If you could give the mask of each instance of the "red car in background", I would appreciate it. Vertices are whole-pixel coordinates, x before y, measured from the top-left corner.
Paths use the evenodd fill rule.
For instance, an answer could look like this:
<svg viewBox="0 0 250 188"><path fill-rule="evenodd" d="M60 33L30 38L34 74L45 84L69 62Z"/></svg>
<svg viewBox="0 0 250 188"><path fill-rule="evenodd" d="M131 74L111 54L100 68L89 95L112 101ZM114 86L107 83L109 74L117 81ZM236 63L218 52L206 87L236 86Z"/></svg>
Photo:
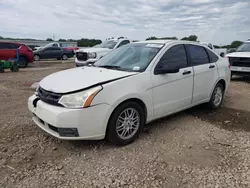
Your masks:
<svg viewBox="0 0 250 188"><path fill-rule="evenodd" d="M20 58L19 67L24 68L28 66L28 63L32 63L34 61L33 57L33 53L31 49L25 45L21 43L13 42L2 42L1 40L0 45L0 60L3 60L16 59L17 55L16 53L18 48L20 49Z"/></svg>

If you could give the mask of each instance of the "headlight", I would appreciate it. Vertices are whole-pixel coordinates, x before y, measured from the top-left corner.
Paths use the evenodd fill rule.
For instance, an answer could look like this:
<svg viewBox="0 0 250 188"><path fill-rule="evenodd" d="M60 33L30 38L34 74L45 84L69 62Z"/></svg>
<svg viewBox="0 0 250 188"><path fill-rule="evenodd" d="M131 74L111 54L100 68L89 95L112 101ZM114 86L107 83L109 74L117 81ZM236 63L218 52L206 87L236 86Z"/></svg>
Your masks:
<svg viewBox="0 0 250 188"><path fill-rule="evenodd" d="M34 94L37 96L38 96L38 91L40 86L38 85L40 84L38 84L35 90Z"/></svg>
<svg viewBox="0 0 250 188"><path fill-rule="evenodd" d="M60 98L59 103L60 104L67 108L83 108L88 107L90 106L92 101L97 94L102 90L102 87L100 86L96 87L95 87L88 90L83 91L76 93L65 95L64 95Z"/></svg>
<svg viewBox="0 0 250 188"><path fill-rule="evenodd" d="M92 59L97 57L96 53L94 52L89 52L88 55L89 58Z"/></svg>

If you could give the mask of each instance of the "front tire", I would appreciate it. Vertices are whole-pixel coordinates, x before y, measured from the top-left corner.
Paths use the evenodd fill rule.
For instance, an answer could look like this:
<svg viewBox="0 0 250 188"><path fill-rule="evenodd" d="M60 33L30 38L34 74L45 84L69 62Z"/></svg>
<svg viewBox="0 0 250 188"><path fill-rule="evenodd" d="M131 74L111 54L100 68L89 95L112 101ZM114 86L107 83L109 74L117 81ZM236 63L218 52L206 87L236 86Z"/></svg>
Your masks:
<svg viewBox="0 0 250 188"><path fill-rule="evenodd" d="M22 68L26 68L28 65L28 61L26 57L20 57L19 62L19 67Z"/></svg>
<svg viewBox="0 0 250 188"><path fill-rule="evenodd" d="M225 89L222 84L218 83L215 87L210 100L209 103L210 108L214 110L215 110L221 107L224 97L224 91Z"/></svg>
<svg viewBox="0 0 250 188"><path fill-rule="evenodd" d="M34 55L34 59L35 61L39 61L40 60L40 56L38 55Z"/></svg>
<svg viewBox="0 0 250 188"><path fill-rule="evenodd" d="M124 103L117 107L111 116L111 117L108 124L107 133L107 138L111 143L119 146L123 146L128 144L134 141L138 136L141 130L145 123L145 114L143 109L140 105L135 102L131 101Z"/></svg>

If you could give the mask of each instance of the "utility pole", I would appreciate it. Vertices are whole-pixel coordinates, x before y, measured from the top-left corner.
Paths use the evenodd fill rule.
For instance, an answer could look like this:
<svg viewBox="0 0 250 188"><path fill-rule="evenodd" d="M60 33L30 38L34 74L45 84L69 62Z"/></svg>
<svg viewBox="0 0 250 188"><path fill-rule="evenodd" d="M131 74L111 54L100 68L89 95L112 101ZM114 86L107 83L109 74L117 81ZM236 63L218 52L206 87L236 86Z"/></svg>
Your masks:
<svg viewBox="0 0 250 188"><path fill-rule="evenodd" d="M53 41L55 41L55 35L53 33Z"/></svg>

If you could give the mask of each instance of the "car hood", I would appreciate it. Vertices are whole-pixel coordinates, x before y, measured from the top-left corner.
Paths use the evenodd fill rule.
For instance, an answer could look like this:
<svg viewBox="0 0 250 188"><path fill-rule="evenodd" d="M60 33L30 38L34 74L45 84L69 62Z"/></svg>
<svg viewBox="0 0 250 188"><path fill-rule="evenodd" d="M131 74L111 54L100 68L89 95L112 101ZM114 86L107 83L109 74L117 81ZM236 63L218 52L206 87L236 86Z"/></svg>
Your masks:
<svg viewBox="0 0 250 188"><path fill-rule="evenodd" d="M230 53L225 56L229 57L243 57L250 58L250 52L232 52L234 53Z"/></svg>
<svg viewBox="0 0 250 188"><path fill-rule="evenodd" d="M84 48L86 49L80 49L76 51L78 52L107 52L112 50L108 48Z"/></svg>
<svg viewBox="0 0 250 188"><path fill-rule="evenodd" d="M67 93L72 92L83 89L88 88L95 85L101 84L125 77L130 76L136 74L138 74L138 72L129 72L114 70L95 67L82 67L78 68L75 68L66 70L51 74L40 81L39 85L45 90L57 93Z"/></svg>

